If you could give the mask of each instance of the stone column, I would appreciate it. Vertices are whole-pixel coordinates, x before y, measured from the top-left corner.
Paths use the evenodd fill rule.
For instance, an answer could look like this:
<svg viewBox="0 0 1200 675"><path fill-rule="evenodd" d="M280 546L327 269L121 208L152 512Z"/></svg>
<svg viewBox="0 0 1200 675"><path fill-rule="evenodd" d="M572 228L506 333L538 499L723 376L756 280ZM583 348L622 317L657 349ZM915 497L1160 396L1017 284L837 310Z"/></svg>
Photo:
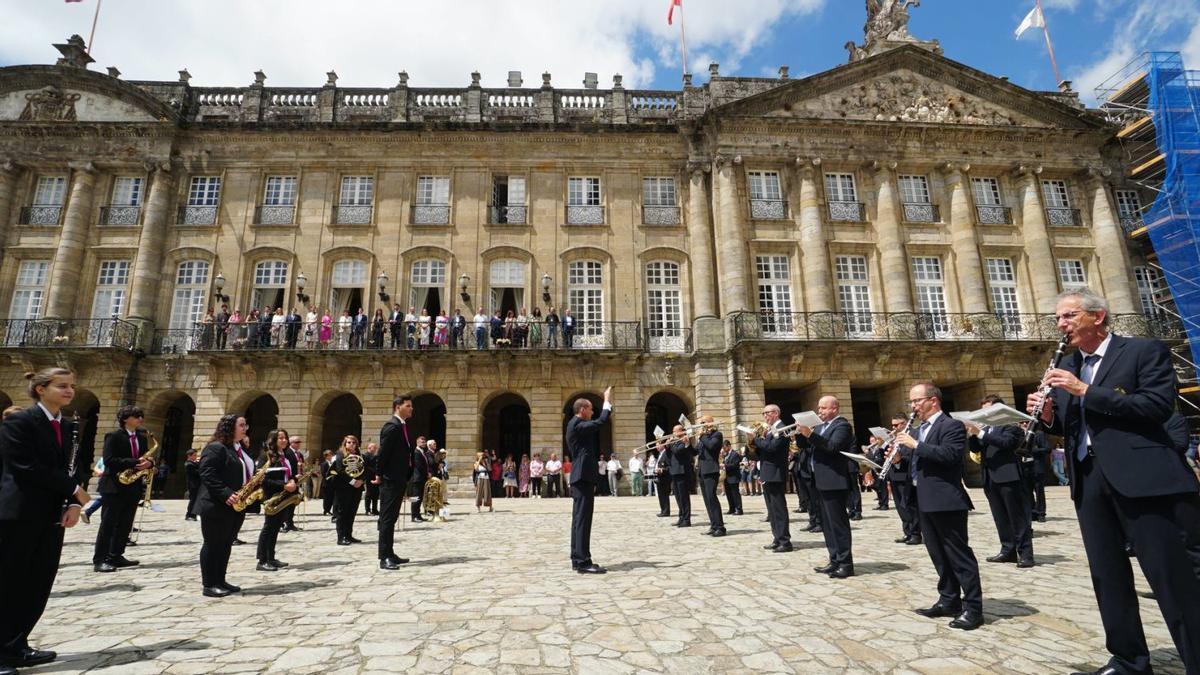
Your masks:
<svg viewBox="0 0 1200 675"><path fill-rule="evenodd" d="M1103 283L1103 292L1109 303L1111 312L1115 314L1130 314L1138 312L1133 277L1126 244L1126 237L1114 213L1109 186L1105 179L1110 172L1106 169L1100 170L1092 169L1088 171L1087 187L1092 197L1091 225L1097 263L1096 268L1104 270ZM1096 290L1101 285L1093 282L1089 284Z"/></svg>
<svg viewBox="0 0 1200 675"><path fill-rule="evenodd" d="M967 174L970 164L948 164L943 168L950 191L949 221L952 243L952 249L956 260L957 276L962 295L962 311L966 313L987 313L988 305L984 281L984 273L976 237L974 219L967 188Z"/></svg>
<svg viewBox="0 0 1200 675"><path fill-rule="evenodd" d="M92 209L93 195L96 178L96 169L90 161L71 165L72 173L69 198L52 267L46 318L67 319L72 317L79 294L86 242Z"/></svg>
<svg viewBox="0 0 1200 675"><path fill-rule="evenodd" d="M699 349L724 349L722 325L717 313L714 276L714 238L709 212L710 201L705 172L698 166L689 166L689 180L687 222L693 308L695 313L693 321L693 344Z"/></svg>
<svg viewBox="0 0 1200 675"><path fill-rule="evenodd" d="M805 285L805 312L827 312L833 310L832 293L834 282L830 272L828 247L816 184L816 169L821 164L821 159L813 159L808 163L798 158L800 185L799 223L803 278Z"/></svg>
<svg viewBox="0 0 1200 675"><path fill-rule="evenodd" d="M1021 201L1022 207L1022 231L1032 282L1035 307L1038 313L1053 313L1058 292L1058 281L1056 267L1042 203L1041 192L1038 177L1042 171L1041 167L1022 167L1017 168L1017 174L1023 176Z"/></svg>
<svg viewBox="0 0 1200 675"><path fill-rule="evenodd" d="M717 263L721 292L721 310L725 315L750 309L747 285L748 281L746 267L748 252L745 229L742 220L741 205L738 200L734 163L718 158L714 163L714 195L719 253Z"/></svg>
<svg viewBox="0 0 1200 675"><path fill-rule="evenodd" d="M905 313L914 311L908 263L897 208L896 191L893 174L896 162L873 162L872 167L875 171L877 194L877 211L875 221L876 239L880 254L883 278L881 286L885 289L885 310L890 313Z"/></svg>
<svg viewBox="0 0 1200 675"><path fill-rule="evenodd" d="M164 247L168 218L168 208L173 181L167 163L153 171L133 273L128 315L130 319L139 326L141 340L145 340L150 336L154 321L154 305L163 281L162 271Z"/></svg>
<svg viewBox="0 0 1200 675"><path fill-rule="evenodd" d="M16 184L21 174L21 168L10 160L0 160L0 250L4 249L7 245L8 228L11 218L12 202Z"/></svg>

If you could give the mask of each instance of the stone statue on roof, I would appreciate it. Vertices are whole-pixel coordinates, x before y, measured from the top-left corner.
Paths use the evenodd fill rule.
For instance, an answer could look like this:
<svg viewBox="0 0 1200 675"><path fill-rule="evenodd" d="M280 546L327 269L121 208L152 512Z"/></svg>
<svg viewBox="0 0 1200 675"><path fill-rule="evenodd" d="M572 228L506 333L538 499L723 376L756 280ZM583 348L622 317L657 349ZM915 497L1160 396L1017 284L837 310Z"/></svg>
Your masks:
<svg viewBox="0 0 1200 675"><path fill-rule="evenodd" d="M942 53L936 41L923 41L912 36L908 31L909 7L920 7L920 0L866 0L867 19L864 28L864 44L859 46L850 41L846 45L851 63L906 44L916 44L936 53Z"/></svg>

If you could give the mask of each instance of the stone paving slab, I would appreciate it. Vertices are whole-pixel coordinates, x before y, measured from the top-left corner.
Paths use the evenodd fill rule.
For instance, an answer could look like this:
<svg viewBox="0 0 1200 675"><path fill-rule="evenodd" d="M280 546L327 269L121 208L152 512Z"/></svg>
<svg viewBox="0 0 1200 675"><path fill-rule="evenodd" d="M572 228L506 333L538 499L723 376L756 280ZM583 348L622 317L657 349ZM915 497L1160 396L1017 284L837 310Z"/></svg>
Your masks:
<svg viewBox="0 0 1200 675"><path fill-rule="evenodd" d="M183 521L183 501L165 501L166 513L146 513L139 544L126 553L143 564L109 575L91 571L91 549L99 519L69 531L58 582L33 644L60 652L59 660L24 673L397 673L802 673L1055 673L1096 668L1108 659L1072 506L1064 489L1051 488L1048 523L1035 525L1036 569L981 563L987 624L967 634L911 612L936 600L935 576L924 547L893 544L900 527L895 511L867 511L853 531L857 577L836 582L810 570L826 561L821 537L792 526L795 553L774 555L760 548L771 539L761 498L746 497L746 516L726 518L730 536L715 540L700 534L707 527L700 498L693 496L693 529L676 529L657 515L655 498L598 498L592 545L595 560L611 570L606 576L580 576L568 567L570 500L496 500L497 512L477 514L456 499L453 522L410 524L397 537L397 551L413 561L395 573L377 569L375 518L360 515L354 532L365 543L339 548L330 519L310 512L296 519L304 531L280 535L277 556L292 566L274 574L254 571L255 542L262 518L250 515L231 559L229 580L245 592L225 599L207 599L199 593L199 523ZM1183 673L1155 602L1143 598L1142 611L1156 672ZM974 549L980 560L999 549L990 515L982 509L968 519ZM1138 571L1138 592L1150 590ZM973 502L988 504L978 490Z"/></svg>

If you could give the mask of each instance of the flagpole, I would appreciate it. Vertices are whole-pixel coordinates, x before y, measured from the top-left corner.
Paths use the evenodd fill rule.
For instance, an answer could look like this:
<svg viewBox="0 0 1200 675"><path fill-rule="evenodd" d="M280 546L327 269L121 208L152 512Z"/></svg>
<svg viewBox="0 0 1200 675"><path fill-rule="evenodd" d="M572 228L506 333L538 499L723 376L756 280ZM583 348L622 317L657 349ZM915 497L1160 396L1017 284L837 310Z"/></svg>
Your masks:
<svg viewBox="0 0 1200 675"><path fill-rule="evenodd" d="M1045 18L1041 0L1037 0L1037 6L1039 14L1042 19L1042 26L1047 47L1052 66L1054 72L1056 87L1063 81L1059 73L1055 55L1053 48L1052 43L1048 30L1048 23Z"/></svg>
<svg viewBox="0 0 1200 675"><path fill-rule="evenodd" d="M681 38L681 47L683 63L683 73L685 76L689 73L686 46L685 23L684 12L682 2L678 5L680 12Z"/></svg>
<svg viewBox="0 0 1200 675"><path fill-rule="evenodd" d="M97 0L96 7L94 14L93 22L87 45L86 53L90 54L90 52L95 33L99 13L102 0Z"/></svg>

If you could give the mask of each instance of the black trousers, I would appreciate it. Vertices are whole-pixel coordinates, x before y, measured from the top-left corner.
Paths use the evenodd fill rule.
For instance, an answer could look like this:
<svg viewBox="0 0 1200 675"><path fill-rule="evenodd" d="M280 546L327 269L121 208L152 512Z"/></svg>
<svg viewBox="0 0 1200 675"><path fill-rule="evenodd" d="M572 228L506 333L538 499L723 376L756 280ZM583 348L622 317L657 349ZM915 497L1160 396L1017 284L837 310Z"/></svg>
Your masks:
<svg viewBox="0 0 1200 675"><path fill-rule="evenodd" d="M282 521L283 524L290 528L295 528L294 516L295 518L296 505L293 505L286 508L281 514L283 516Z"/></svg>
<svg viewBox="0 0 1200 675"><path fill-rule="evenodd" d="M801 473L797 472L793 472L792 477L798 500L797 508L804 510L810 509L811 499L808 488L808 484Z"/></svg>
<svg viewBox="0 0 1200 675"><path fill-rule="evenodd" d="M889 502L888 481L878 479L878 475L876 475L872 488L876 495L877 505L884 508L888 508Z"/></svg>
<svg viewBox="0 0 1200 675"><path fill-rule="evenodd" d="M194 486L188 485L188 498L186 512L187 517L195 517L195 503L198 495L199 485Z"/></svg>
<svg viewBox="0 0 1200 675"><path fill-rule="evenodd" d="M230 508L222 507L218 510L200 516L203 542L200 554L200 562L203 586L207 587L220 586L226 582L226 573L232 547L232 543L244 520L245 514L237 512Z"/></svg>
<svg viewBox="0 0 1200 675"><path fill-rule="evenodd" d="M421 513L421 506L423 499L423 490L424 484L410 483L408 494L412 497L411 501L410 520L415 522Z"/></svg>
<svg viewBox="0 0 1200 675"><path fill-rule="evenodd" d="M725 494L729 507L728 513L732 514L742 513L742 496L740 492L738 479L731 481L727 480L725 483Z"/></svg>
<svg viewBox="0 0 1200 675"><path fill-rule="evenodd" d="M1016 553L1022 559L1033 557L1031 520L1032 516L1029 494L1023 481L999 484L990 482L985 485L985 492L997 531L1001 546L1000 554Z"/></svg>
<svg viewBox="0 0 1200 675"><path fill-rule="evenodd" d="M105 494L101 507L101 523L98 531L93 554L93 564L98 565L106 560L123 556L134 522L141 494L137 489L117 493Z"/></svg>
<svg viewBox="0 0 1200 675"><path fill-rule="evenodd" d="M1200 581L1193 570L1186 546L1187 533L1194 523L1181 522L1180 515L1196 513L1198 497L1194 494L1139 498L1123 497L1112 487L1095 461L1089 458L1081 462L1073 462L1072 480L1079 483L1079 497L1075 505L1093 584L1106 636L1106 646L1112 656L1109 664L1128 672L1148 672L1150 666L1148 650L1139 613L1130 560L1125 553L1125 531L1134 532L1133 543L1139 564L1153 592L1186 672L1200 674Z"/></svg>
<svg viewBox="0 0 1200 675"><path fill-rule="evenodd" d="M960 606L982 613L982 593L977 559L968 543L967 511L920 512L921 529L925 546L938 575L939 603L950 606Z"/></svg>
<svg viewBox="0 0 1200 675"><path fill-rule="evenodd" d="M322 485L322 495L323 513L328 514L332 513L335 499L335 490L332 484L327 481Z"/></svg>
<svg viewBox="0 0 1200 675"><path fill-rule="evenodd" d="M862 497L857 468L854 471L848 478L847 508L850 515L861 515L862 511Z"/></svg>
<svg viewBox="0 0 1200 675"><path fill-rule="evenodd" d="M262 562L269 562L276 559L276 544L281 526L285 520L285 512L281 511L273 515L264 515L264 522L258 538L257 547L257 561Z"/></svg>
<svg viewBox="0 0 1200 675"><path fill-rule="evenodd" d="M0 613L0 651L11 652L28 647L28 637L42 616L58 571L65 530L57 523L48 518L43 521L0 521L0 607L4 608Z"/></svg>
<svg viewBox="0 0 1200 675"><path fill-rule="evenodd" d="M831 564L846 565L853 564L851 530L847 506L850 495L858 490L820 490L823 525L823 535Z"/></svg>
<svg viewBox="0 0 1200 675"><path fill-rule="evenodd" d="M921 528L915 487L908 481L890 481L897 511L901 520L903 534L907 537L921 536Z"/></svg>
<svg viewBox="0 0 1200 675"><path fill-rule="evenodd" d="M700 475L700 489L710 524L710 528L715 529L724 529L724 525L720 503L717 494L717 486L719 479L719 474Z"/></svg>
<svg viewBox="0 0 1200 675"><path fill-rule="evenodd" d="M1035 518L1044 518L1046 514L1045 471L1034 470L1030 475L1030 480L1032 496L1032 516Z"/></svg>
<svg viewBox="0 0 1200 675"><path fill-rule="evenodd" d="M684 475L671 475L672 492L674 493L678 514L678 523L690 523L691 515L690 494L687 488L687 477L685 473Z"/></svg>
<svg viewBox="0 0 1200 675"><path fill-rule="evenodd" d="M531 495L540 497L542 494L542 477L538 476L539 477L531 477L530 481L531 485Z"/></svg>
<svg viewBox="0 0 1200 675"><path fill-rule="evenodd" d="M368 515L378 512L380 490L379 486L368 482L365 487L364 494L364 513Z"/></svg>
<svg viewBox="0 0 1200 675"><path fill-rule="evenodd" d="M783 482L763 482L763 493L767 508L767 515L773 535L773 543L777 545L791 545L789 526L789 520Z"/></svg>
<svg viewBox="0 0 1200 675"><path fill-rule="evenodd" d="M546 477L546 498L557 498L560 496L561 478L560 474L548 474Z"/></svg>
<svg viewBox="0 0 1200 675"><path fill-rule="evenodd" d="M669 475L664 473L655 478L657 487L656 490L660 508L660 513L670 516L670 502L669 498L671 493L671 481Z"/></svg>
<svg viewBox="0 0 1200 675"><path fill-rule="evenodd" d="M583 481L571 484L570 490L573 501L571 531L571 563L574 568L586 566L593 563L590 551L590 539L593 517L595 497L595 485Z"/></svg>
<svg viewBox="0 0 1200 675"><path fill-rule="evenodd" d="M823 507L821 503L820 494L815 485L815 477L811 476L805 476L804 481L805 489L809 497L808 514L809 527L823 527Z"/></svg>
<svg viewBox="0 0 1200 675"><path fill-rule="evenodd" d="M380 516L377 524L378 532L378 556L380 560L396 556L394 549L394 542L395 528L401 509L405 492L405 484L383 479L380 485Z"/></svg>
<svg viewBox="0 0 1200 675"><path fill-rule="evenodd" d="M353 528L357 513L357 509L362 495L361 491L356 489L340 489L335 492L336 526L338 541L353 537Z"/></svg>

